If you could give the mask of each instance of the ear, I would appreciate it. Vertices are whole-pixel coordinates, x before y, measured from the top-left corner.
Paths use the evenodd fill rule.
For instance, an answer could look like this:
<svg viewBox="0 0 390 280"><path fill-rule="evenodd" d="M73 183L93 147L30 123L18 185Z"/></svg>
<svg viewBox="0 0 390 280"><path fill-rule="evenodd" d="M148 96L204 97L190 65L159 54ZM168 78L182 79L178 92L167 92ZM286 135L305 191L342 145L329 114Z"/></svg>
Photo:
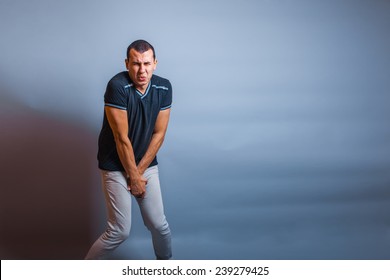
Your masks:
<svg viewBox="0 0 390 280"><path fill-rule="evenodd" d="M152 70L156 70L157 65L158 63L157 59L155 59L154 64L154 69Z"/></svg>
<svg viewBox="0 0 390 280"><path fill-rule="evenodd" d="M125 65L127 70L129 70L128 66L128 62L129 62L127 58L125 60Z"/></svg>

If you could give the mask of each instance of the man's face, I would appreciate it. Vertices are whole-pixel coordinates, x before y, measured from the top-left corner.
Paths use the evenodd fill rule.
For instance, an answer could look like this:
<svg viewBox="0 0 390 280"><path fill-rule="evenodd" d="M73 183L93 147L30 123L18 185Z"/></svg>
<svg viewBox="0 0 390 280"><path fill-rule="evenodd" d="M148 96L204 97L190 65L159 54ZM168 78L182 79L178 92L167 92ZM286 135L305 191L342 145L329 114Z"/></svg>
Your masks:
<svg viewBox="0 0 390 280"><path fill-rule="evenodd" d="M147 87L151 79L153 73L156 68L157 64L157 60L153 59L153 51L150 49L144 53L140 53L133 49L131 49L129 55L129 59L126 59L125 64L126 62L126 67L129 73L129 75L134 84L136 88L142 91L146 90Z"/></svg>

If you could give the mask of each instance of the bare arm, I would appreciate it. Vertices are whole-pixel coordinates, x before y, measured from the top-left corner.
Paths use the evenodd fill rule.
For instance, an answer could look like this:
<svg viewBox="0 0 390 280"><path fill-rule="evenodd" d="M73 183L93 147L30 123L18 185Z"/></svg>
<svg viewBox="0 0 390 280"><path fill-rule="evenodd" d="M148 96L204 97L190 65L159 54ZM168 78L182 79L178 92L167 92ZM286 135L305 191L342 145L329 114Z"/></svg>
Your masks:
<svg viewBox="0 0 390 280"><path fill-rule="evenodd" d="M133 148L129 138L128 137L128 126L127 111L107 106L106 105L105 110L111 129L112 129L116 145L117 152L123 167L129 178L128 186L131 191L135 196L139 196L144 195L145 191L145 187L146 181L141 175L138 171L137 166L135 161Z"/></svg>
<svg viewBox="0 0 390 280"><path fill-rule="evenodd" d="M139 163L138 168L139 174L143 174L155 157L158 151L163 143L167 129L169 120L170 112L171 109L167 109L159 112L156 122L154 130L151 141L147 150L145 154Z"/></svg>

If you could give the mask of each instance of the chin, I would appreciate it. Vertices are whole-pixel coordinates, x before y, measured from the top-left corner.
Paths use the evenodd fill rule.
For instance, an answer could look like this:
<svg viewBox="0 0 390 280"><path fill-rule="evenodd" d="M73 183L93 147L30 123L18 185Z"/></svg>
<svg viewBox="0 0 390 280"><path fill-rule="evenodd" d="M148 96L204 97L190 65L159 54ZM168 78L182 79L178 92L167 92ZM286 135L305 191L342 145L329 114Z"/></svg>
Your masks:
<svg viewBox="0 0 390 280"><path fill-rule="evenodd" d="M148 84L150 80L146 80L144 81L138 81L138 84L141 85L148 85Z"/></svg>

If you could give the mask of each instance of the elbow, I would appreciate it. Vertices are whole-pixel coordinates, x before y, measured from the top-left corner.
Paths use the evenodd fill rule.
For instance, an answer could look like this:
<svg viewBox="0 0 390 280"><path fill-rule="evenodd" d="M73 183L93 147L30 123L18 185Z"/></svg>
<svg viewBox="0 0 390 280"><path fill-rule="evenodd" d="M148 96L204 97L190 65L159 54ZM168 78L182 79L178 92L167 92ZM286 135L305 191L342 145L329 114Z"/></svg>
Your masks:
<svg viewBox="0 0 390 280"><path fill-rule="evenodd" d="M159 138L161 143L163 143L165 139L165 134L161 135Z"/></svg>
<svg viewBox="0 0 390 280"><path fill-rule="evenodd" d="M155 136L157 140L157 142L161 145L164 141L165 137L165 133L156 133Z"/></svg>
<svg viewBox="0 0 390 280"><path fill-rule="evenodd" d="M128 136L120 133L115 133L114 136L114 140L117 146L118 145L126 145L129 141L129 140Z"/></svg>

